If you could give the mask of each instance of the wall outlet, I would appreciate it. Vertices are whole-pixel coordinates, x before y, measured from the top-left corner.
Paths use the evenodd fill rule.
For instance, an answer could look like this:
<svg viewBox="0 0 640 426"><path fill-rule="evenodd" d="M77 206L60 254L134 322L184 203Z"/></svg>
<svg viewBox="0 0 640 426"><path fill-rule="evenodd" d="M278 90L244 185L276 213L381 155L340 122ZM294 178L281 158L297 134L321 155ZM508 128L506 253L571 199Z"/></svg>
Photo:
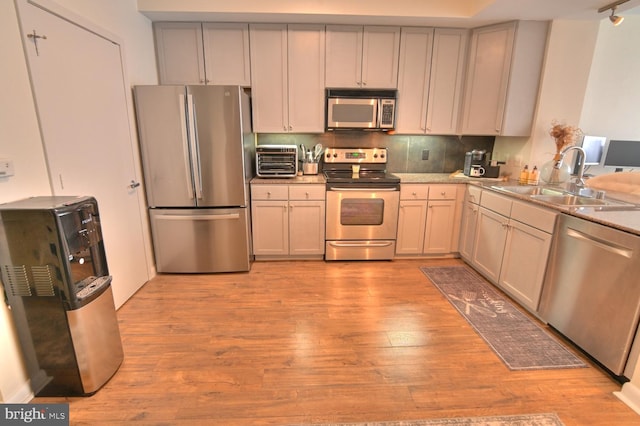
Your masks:
<svg viewBox="0 0 640 426"><path fill-rule="evenodd" d="M422 152L422 160L429 160L429 150L427 149L423 149Z"/></svg>
<svg viewBox="0 0 640 426"><path fill-rule="evenodd" d="M14 174L14 170L13 161L6 159L0 159L0 178L5 177L13 176Z"/></svg>

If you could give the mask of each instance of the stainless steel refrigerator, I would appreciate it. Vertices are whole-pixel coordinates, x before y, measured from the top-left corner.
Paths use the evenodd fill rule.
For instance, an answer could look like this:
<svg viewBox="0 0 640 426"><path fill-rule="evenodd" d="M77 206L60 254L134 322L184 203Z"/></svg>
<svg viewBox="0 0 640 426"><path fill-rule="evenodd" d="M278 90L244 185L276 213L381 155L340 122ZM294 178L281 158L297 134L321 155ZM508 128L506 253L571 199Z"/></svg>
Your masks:
<svg viewBox="0 0 640 426"><path fill-rule="evenodd" d="M236 86L135 86L134 91L138 128L157 271L169 273L200 273L248 271L251 263L249 196L249 182L254 174L255 141L251 128L249 95L240 87Z"/></svg>

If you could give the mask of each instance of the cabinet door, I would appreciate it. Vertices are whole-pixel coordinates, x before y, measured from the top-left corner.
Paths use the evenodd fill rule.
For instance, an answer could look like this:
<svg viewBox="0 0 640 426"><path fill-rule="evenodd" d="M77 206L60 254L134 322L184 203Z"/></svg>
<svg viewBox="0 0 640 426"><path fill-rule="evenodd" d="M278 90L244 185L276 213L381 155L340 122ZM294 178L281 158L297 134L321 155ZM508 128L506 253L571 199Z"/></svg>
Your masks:
<svg viewBox="0 0 640 426"><path fill-rule="evenodd" d="M251 63L253 129L256 133L280 133L289 131L288 119L287 90L287 26L283 24L250 24L250 37L251 47L250 51Z"/></svg>
<svg viewBox="0 0 640 426"><path fill-rule="evenodd" d="M289 252L289 238L288 205L287 201L252 201L252 224L253 254L258 255L287 255Z"/></svg>
<svg viewBox="0 0 640 426"><path fill-rule="evenodd" d="M493 135L500 134L501 130L507 91L516 24L515 22L479 28L472 31L468 71L465 91L462 133L480 135Z"/></svg>
<svg viewBox="0 0 640 426"><path fill-rule="evenodd" d="M323 255L325 247L325 205L324 201L289 201L289 255Z"/></svg>
<svg viewBox="0 0 640 426"><path fill-rule="evenodd" d="M163 22L154 24L158 70L160 84L205 84L205 66L202 33L202 27L200 23Z"/></svg>
<svg viewBox="0 0 640 426"><path fill-rule="evenodd" d="M429 201L427 212L423 254L446 254L451 252L452 238L453 234L455 211L455 201L451 200L445 201Z"/></svg>
<svg viewBox="0 0 640 426"><path fill-rule="evenodd" d="M325 125L324 115L325 111L325 36L324 25L289 25L288 30L288 118L290 131L300 133L323 133Z"/></svg>
<svg viewBox="0 0 640 426"><path fill-rule="evenodd" d="M362 86L362 57L363 35L363 26L327 25L326 30L326 87L358 88Z"/></svg>
<svg viewBox="0 0 640 426"><path fill-rule="evenodd" d="M481 207L479 212L474 243L472 264L488 279L494 283L498 282L505 244L508 224L507 218L494 212Z"/></svg>
<svg viewBox="0 0 640 426"><path fill-rule="evenodd" d="M222 85L238 85L247 87L251 85L250 76L249 37L248 24L226 23L202 23L204 55L205 59L207 84Z"/></svg>
<svg viewBox="0 0 640 426"><path fill-rule="evenodd" d="M398 221L398 229L396 247L396 254L421 254L423 249L425 224L427 213L427 201L410 201L406 200L400 202Z"/></svg>
<svg viewBox="0 0 640 426"><path fill-rule="evenodd" d="M427 108L430 75L432 63L432 48L433 28L415 28L401 28L401 38L399 64L397 108L399 112L396 117L396 127L395 132L399 134L424 134L426 130Z"/></svg>
<svg viewBox="0 0 640 426"><path fill-rule="evenodd" d="M459 244L460 254L462 258L470 262L472 261L473 255L473 249L476 232L476 226L479 208L478 205L467 201L464 205L460 234L460 240Z"/></svg>
<svg viewBox="0 0 640 426"><path fill-rule="evenodd" d="M500 275L499 286L532 311L536 311L538 306L545 272L551 244L551 235L547 233L511 219L505 246L505 251Z"/></svg>
<svg viewBox="0 0 640 426"><path fill-rule="evenodd" d="M362 54L362 87L375 89L380 88L384 88L397 89L400 39L400 27L376 26L368 26L364 28Z"/></svg>
<svg viewBox="0 0 640 426"><path fill-rule="evenodd" d="M468 34L467 30L457 29L436 29L434 34L430 76L426 123L426 133L442 135L449 134L457 134L459 113L462 97L463 77L465 69L465 58Z"/></svg>

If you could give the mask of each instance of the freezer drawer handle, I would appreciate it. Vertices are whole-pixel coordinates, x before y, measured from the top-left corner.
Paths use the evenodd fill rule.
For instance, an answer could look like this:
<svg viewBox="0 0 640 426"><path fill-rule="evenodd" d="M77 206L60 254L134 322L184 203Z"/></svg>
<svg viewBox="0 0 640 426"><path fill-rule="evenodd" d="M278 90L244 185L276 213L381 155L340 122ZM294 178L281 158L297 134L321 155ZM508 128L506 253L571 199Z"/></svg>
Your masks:
<svg viewBox="0 0 640 426"><path fill-rule="evenodd" d="M159 215L157 219L170 220L222 220L239 219L240 215L237 213L233 214L208 215Z"/></svg>

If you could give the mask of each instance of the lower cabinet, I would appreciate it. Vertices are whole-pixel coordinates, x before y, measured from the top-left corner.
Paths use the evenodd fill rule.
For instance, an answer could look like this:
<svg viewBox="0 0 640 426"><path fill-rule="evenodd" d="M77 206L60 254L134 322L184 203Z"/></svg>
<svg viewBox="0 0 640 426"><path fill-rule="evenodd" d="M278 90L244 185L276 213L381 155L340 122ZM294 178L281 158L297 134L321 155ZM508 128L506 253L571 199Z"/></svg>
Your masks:
<svg viewBox="0 0 640 426"><path fill-rule="evenodd" d="M264 258L292 257L303 258L322 258L324 254L325 242L325 186L313 184L297 184L293 185L279 184L274 185L258 184L251 184L252 233L253 253L257 259Z"/></svg>
<svg viewBox="0 0 640 426"><path fill-rule="evenodd" d="M459 254L466 261L471 262L473 253L473 247L475 239L477 222L479 211L480 196L482 192L481 188L471 185L466 185L466 188L463 207L460 229Z"/></svg>
<svg viewBox="0 0 640 426"><path fill-rule="evenodd" d="M396 249L396 255L446 255L455 250L453 242L456 238L457 199L458 185L441 185L401 184L400 203Z"/></svg>
<svg viewBox="0 0 640 426"><path fill-rule="evenodd" d="M531 311L537 310L548 259L557 213L528 203L501 196L489 191L482 191L475 227L468 223L466 231L473 230L461 237L461 247L469 247L469 239L473 237L473 246L471 250L471 256L465 259L470 262L475 269ZM471 216L467 216L467 220L472 221Z"/></svg>

